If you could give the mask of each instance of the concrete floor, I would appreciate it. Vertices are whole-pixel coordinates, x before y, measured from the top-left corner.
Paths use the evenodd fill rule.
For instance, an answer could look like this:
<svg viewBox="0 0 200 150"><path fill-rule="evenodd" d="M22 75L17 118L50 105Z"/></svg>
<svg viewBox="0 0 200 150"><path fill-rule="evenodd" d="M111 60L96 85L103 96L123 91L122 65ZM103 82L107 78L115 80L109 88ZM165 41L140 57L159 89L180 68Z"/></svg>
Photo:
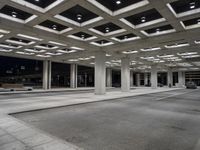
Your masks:
<svg viewBox="0 0 200 150"><path fill-rule="evenodd" d="M199 150L200 138L200 90L176 90L178 91L173 91L137 96L130 98L123 98L115 100L92 103L45 110L16 114L14 116L32 125L49 133L87 150Z"/></svg>

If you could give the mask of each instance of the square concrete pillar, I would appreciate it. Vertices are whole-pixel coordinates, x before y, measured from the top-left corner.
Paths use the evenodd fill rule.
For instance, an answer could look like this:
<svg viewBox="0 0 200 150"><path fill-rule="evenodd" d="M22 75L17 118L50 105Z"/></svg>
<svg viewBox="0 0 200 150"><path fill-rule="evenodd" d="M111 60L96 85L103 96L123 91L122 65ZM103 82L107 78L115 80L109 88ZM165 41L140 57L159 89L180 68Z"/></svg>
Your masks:
<svg viewBox="0 0 200 150"><path fill-rule="evenodd" d="M169 69L167 75L168 86L170 87L170 84L172 87L173 83L173 73L171 69Z"/></svg>
<svg viewBox="0 0 200 150"><path fill-rule="evenodd" d="M70 87L73 88L77 88L77 64L71 64L70 69Z"/></svg>
<svg viewBox="0 0 200 150"><path fill-rule="evenodd" d="M134 83L133 75L133 71L130 71L130 87L131 87L135 86L133 85Z"/></svg>
<svg viewBox="0 0 200 150"><path fill-rule="evenodd" d="M140 73L137 73L136 76L136 85L139 86L140 86Z"/></svg>
<svg viewBox="0 0 200 150"><path fill-rule="evenodd" d="M43 63L43 88L44 90L51 89L51 61L48 60L44 60Z"/></svg>
<svg viewBox="0 0 200 150"><path fill-rule="evenodd" d="M148 73L144 73L144 85L147 85L148 83Z"/></svg>
<svg viewBox="0 0 200 150"><path fill-rule="evenodd" d="M180 88L185 86L185 76L184 75L185 73L181 71L179 71L178 74L178 87L180 87Z"/></svg>
<svg viewBox="0 0 200 150"><path fill-rule="evenodd" d="M121 88L122 92L129 92L130 90L130 59L128 58L122 58L121 61Z"/></svg>
<svg viewBox="0 0 200 150"><path fill-rule="evenodd" d="M158 84L158 80L157 77L158 79L157 74L157 67L156 66L152 66L151 69L151 86L153 89L157 88Z"/></svg>
<svg viewBox="0 0 200 150"><path fill-rule="evenodd" d="M105 63L106 59L106 53L102 51L98 51L100 52L96 52L95 57L95 94L100 95L102 95L106 93L106 67Z"/></svg>
<svg viewBox="0 0 200 150"><path fill-rule="evenodd" d="M108 87L112 87L112 69L111 68L107 68L106 71L106 86Z"/></svg>

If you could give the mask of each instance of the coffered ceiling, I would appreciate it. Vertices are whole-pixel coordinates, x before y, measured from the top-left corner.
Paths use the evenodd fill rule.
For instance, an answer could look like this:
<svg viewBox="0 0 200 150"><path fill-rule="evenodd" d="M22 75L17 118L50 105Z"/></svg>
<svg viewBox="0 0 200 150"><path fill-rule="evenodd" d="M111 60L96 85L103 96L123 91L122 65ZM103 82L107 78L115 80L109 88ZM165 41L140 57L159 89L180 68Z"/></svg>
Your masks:
<svg viewBox="0 0 200 150"><path fill-rule="evenodd" d="M200 54L200 0L106 0L16 0L1 0L0 7L0 55L36 59L47 59L55 61L70 63L76 63L88 65L94 65L95 51L105 51L107 54L107 66L112 67L120 67L120 59L123 57L130 57L131 61L131 68L138 70L144 70L149 69L151 65L156 65L161 68L165 69L172 67L187 70L199 70Z"/></svg>

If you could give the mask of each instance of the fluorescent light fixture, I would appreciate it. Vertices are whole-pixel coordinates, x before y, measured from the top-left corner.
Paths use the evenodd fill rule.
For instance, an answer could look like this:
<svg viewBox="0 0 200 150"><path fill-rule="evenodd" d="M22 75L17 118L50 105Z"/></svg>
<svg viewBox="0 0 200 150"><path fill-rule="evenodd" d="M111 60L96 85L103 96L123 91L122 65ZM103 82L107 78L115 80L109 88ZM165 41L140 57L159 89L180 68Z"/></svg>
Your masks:
<svg viewBox="0 0 200 150"><path fill-rule="evenodd" d="M34 46L34 47L42 49L49 50L57 49L58 47L57 46L49 47L42 46L38 45Z"/></svg>
<svg viewBox="0 0 200 150"><path fill-rule="evenodd" d="M22 34L17 34L17 36L29 39L38 41L42 41L43 39L31 36Z"/></svg>
<svg viewBox="0 0 200 150"><path fill-rule="evenodd" d="M0 29L0 33L6 34L10 33L10 31L2 29Z"/></svg>
<svg viewBox="0 0 200 150"><path fill-rule="evenodd" d="M110 57L111 55L110 54L106 54L106 57Z"/></svg>
<svg viewBox="0 0 200 150"><path fill-rule="evenodd" d="M33 27L43 30L57 34L62 34L68 32L72 30L72 28L70 28L70 27L65 29L61 31L53 30L55 29L50 29L50 28L39 25L36 25Z"/></svg>
<svg viewBox="0 0 200 150"><path fill-rule="evenodd" d="M26 46L31 45L35 43L36 42L32 41L28 43L26 43L18 41L7 39L6 42L20 45Z"/></svg>
<svg viewBox="0 0 200 150"><path fill-rule="evenodd" d="M177 55L181 56L194 55L199 54L196 52L185 52L183 53L177 53Z"/></svg>
<svg viewBox="0 0 200 150"><path fill-rule="evenodd" d="M67 46L67 45L62 43L51 41L48 42L48 43L61 46Z"/></svg>
<svg viewBox="0 0 200 150"><path fill-rule="evenodd" d="M159 47L155 47L151 48L145 48L139 50L146 52L147 51L152 51L161 50L161 48Z"/></svg>
<svg viewBox="0 0 200 150"><path fill-rule="evenodd" d="M68 35L67 37L71 38L82 41L87 41L92 40L97 38L98 37L94 36L87 38L83 38L72 35Z"/></svg>
<svg viewBox="0 0 200 150"><path fill-rule="evenodd" d="M69 54L67 53L73 53L78 51L76 50L72 50L69 49L65 50L57 50L57 52Z"/></svg>
<svg viewBox="0 0 200 150"><path fill-rule="evenodd" d="M76 59L70 59L67 61L72 62L76 62L80 60Z"/></svg>
<svg viewBox="0 0 200 150"><path fill-rule="evenodd" d="M28 49L23 49L26 51L36 53L42 53L47 51L45 50L41 50L26 48Z"/></svg>
<svg viewBox="0 0 200 150"><path fill-rule="evenodd" d="M17 49L21 48L23 46L17 46L17 47L7 44L9 45L5 44L0 44L0 47L8 48Z"/></svg>
<svg viewBox="0 0 200 150"><path fill-rule="evenodd" d="M174 57L174 55L157 55L157 57L162 58Z"/></svg>
<svg viewBox="0 0 200 150"><path fill-rule="evenodd" d="M52 56L48 55L43 55L39 54L35 56L45 58L48 58Z"/></svg>
<svg viewBox="0 0 200 150"><path fill-rule="evenodd" d="M128 51L124 51L121 53L126 54L132 54L137 53L139 52L134 50L130 50Z"/></svg>
<svg viewBox="0 0 200 150"><path fill-rule="evenodd" d="M78 60L83 60L81 61L86 60L90 60L92 58L88 57L84 58L80 57L82 58L78 58Z"/></svg>
<svg viewBox="0 0 200 150"><path fill-rule="evenodd" d="M196 40L195 43L196 44L200 44L200 40Z"/></svg>
<svg viewBox="0 0 200 150"><path fill-rule="evenodd" d="M143 30L140 32L147 36L150 37L161 35L172 33L177 31L175 29L171 29L169 30L161 31L153 33L150 34L146 32Z"/></svg>
<svg viewBox="0 0 200 150"><path fill-rule="evenodd" d="M188 63L177 63L178 66L185 67L189 67L194 66Z"/></svg>
<svg viewBox="0 0 200 150"><path fill-rule="evenodd" d="M190 55L186 56L182 56L182 58L196 58L200 57L200 55Z"/></svg>
<svg viewBox="0 0 200 150"><path fill-rule="evenodd" d="M140 39L141 39L141 38L137 36L137 37L126 38L126 39L121 40L117 38L113 37L110 39L120 42L126 42L135 40Z"/></svg>
<svg viewBox="0 0 200 150"><path fill-rule="evenodd" d="M12 52L14 50L10 49L4 49L0 48L0 52Z"/></svg>
<svg viewBox="0 0 200 150"><path fill-rule="evenodd" d="M5 35L0 34L0 38L1 38Z"/></svg>
<svg viewBox="0 0 200 150"><path fill-rule="evenodd" d="M101 44L94 42L90 42L90 44L101 47L108 46L113 44L115 43L111 42Z"/></svg>
<svg viewBox="0 0 200 150"><path fill-rule="evenodd" d="M104 33L93 28L88 29L93 32L102 36L111 36L112 35L121 33L127 31L124 29L120 29L115 31Z"/></svg>
<svg viewBox="0 0 200 150"><path fill-rule="evenodd" d="M47 52L46 55L57 56L64 54L63 53L55 52L56 53L52 52Z"/></svg>
<svg viewBox="0 0 200 150"><path fill-rule="evenodd" d="M165 45L165 48L169 48L168 49L172 48L176 48L188 46L191 44L187 43L181 43L179 44L178 42L177 44L169 45Z"/></svg>
<svg viewBox="0 0 200 150"><path fill-rule="evenodd" d="M73 46L69 48L72 48L70 49L77 50L85 50L82 48Z"/></svg>
<svg viewBox="0 0 200 150"><path fill-rule="evenodd" d="M34 53L29 53L21 51L17 51L16 53L18 54L25 55L34 55Z"/></svg>

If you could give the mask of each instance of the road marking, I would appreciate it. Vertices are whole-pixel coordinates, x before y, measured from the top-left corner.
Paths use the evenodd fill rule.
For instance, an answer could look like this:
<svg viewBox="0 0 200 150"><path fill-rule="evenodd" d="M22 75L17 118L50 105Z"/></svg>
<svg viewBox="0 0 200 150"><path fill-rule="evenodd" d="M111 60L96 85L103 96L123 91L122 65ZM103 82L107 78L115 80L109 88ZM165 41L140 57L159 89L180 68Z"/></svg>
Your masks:
<svg viewBox="0 0 200 150"><path fill-rule="evenodd" d="M180 94L176 94L164 97L156 99L156 101L158 101L172 97L186 94L191 93L198 90L198 89L191 91L182 93Z"/></svg>

